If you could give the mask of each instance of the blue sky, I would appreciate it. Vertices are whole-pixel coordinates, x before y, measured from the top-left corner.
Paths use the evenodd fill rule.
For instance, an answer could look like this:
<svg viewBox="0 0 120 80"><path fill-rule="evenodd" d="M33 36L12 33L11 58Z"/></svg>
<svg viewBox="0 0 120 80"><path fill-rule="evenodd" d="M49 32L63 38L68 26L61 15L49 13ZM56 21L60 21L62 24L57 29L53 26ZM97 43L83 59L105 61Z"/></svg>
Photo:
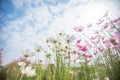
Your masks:
<svg viewBox="0 0 120 80"><path fill-rule="evenodd" d="M109 17L114 18L115 18L118 16L120 16L119 14L120 12L120 7L119 5L120 1L118 0L0 0L0 47L2 47L4 49L3 54L3 64L4 64L8 63L14 59L18 58L18 57L22 56L21 51L21 50L30 49L34 47L36 45L42 45L42 44L44 40L47 36L51 36L55 34L57 32L61 30L63 30L67 33L71 34L71 31L74 35L73 28L74 26L81 25L85 25L88 23L95 23L95 21L99 19L106 11L106 10L110 12L111 16Z"/></svg>

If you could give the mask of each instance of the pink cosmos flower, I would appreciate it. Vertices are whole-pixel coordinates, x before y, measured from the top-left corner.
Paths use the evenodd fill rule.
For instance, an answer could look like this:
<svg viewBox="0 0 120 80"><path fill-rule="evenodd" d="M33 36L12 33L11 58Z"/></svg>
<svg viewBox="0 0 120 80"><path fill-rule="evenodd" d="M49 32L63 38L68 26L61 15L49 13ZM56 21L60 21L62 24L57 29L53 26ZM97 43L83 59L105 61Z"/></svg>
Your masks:
<svg viewBox="0 0 120 80"><path fill-rule="evenodd" d="M120 21L120 16L119 18L112 20L111 19L111 23L116 23Z"/></svg>
<svg viewBox="0 0 120 80"><path fill-rule="evenodd" d="M82 53L78 52L76 53L79 55Z"/></svg>
<svg viewBox="0 0 120 80"><path fill-rule="evenodd" d="M118 18L110 21L110 24L116 25L116 26L118 29L119 31L120 29L119 30L120 24L120 17L118 17Z"/></svg>
<svg viewBox="0 0 120 80"><path fill-rule="evenodd" d="M81 40L78 40L77 39L76 44L77 47L81 45L81 43L80 45Z"/></svg>
<svg viewBox="0 0 120 80"><path fill-rule="evenodd" d="M76 32L80 32L83 31L84 27L82 26L77 26L79 27L75 27L74 29Z"/></svg>
<svg viewBox="0 0 120 80"><path fill-rule="evenodd" d="M81 41L82 40L77 40L77 43L80 43Z"/></svg>
<svg viewBox="0 0 120 80"><path fill-rule="evenodd" d="M93 53L95 56L98 52L99 51L94 51Z"/></svg>
<svg viewBox="0 0 120 80"><path fill-rule="evenodd" d="M110 41L109 40L105 40L102 42L106 45L105 46L110 48L111 46Z"/></svg>
<svg viewBox="0 0 120 80"><path fill-rule="evenodd" d="M97 30L93 33L95 34L99 34L99 30Z"/></svg>
<svg viewBox="0 0 120 80"><path fill-rule="evenodd" d="M103 25L103 29L109 28L108 27L108 23L106 23Z"/></svg>
<svg viewBox="0 0 120 80"><path fill-rule="evenodd" d="M87 50L86 46L79 46L81 45L77 46L80 50L85 51L83 52L87 51Z"/></svg>
<svg viewBox="0 0 120 80"><path fill-rule="evenodd" d="M120 44L120 33L115 33L114 38L118 44L119 42Z"/></svg>
<svg viewBox="0 0 120 80"><path fill-rule="evenodd" d="M111 48L116 50L120 50L120 34L119 33L115 33L115 36L114 34L113 38L103 41L103 43L107 46L105 47Z"/></svg>
<svg viewBox="0 0 120 80"><path fill-rule="evenodd" d="M87 54L82 55L86 58L91 58L93 56L89 54Z"/></svg>
<svg viewBox="0 0 120 80"><path fill-rule="evenodd" d="M120 50L120 34L118 33L117 32L114 36L113 42L112 39L110 40L113 46L112 48L118 50Z"/></svg>

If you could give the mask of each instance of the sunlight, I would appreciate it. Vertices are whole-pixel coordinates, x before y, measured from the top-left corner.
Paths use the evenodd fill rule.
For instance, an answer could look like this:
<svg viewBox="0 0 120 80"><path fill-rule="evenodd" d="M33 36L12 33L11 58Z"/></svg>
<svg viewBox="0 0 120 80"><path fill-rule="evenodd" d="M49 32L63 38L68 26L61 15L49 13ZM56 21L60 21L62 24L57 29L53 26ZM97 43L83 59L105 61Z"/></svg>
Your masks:
<svg viewBox="0 0 120 80"><path fill-rule="evenodd" d="M102 4L102 5L98 3L93 4L91 6L91 4L85 8L85 17L86 21L84 21L89 23L90 22L95 23L98 19L104 15L107 10L106 7L106 5Z"/></svg>

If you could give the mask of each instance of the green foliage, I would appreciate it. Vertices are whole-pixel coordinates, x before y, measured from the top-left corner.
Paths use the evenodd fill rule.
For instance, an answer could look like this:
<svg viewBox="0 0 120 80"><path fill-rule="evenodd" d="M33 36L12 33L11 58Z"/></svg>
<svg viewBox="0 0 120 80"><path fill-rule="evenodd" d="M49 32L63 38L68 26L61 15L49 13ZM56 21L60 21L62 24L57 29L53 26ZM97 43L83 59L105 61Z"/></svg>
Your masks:
<svg viewBox="0 0 120 80"><path fill-rule="evenodd" d="M1 65L0 67L0 80L6 80L7 76L7 74L5 68L4 69Z"/></svg>
<svg viewBox="0 0 120 80"><path fill-rule="evenodd" d="M109 62L107 66L109 68L105 69L107 70L107 75L109 76L110 80L119 80L120 78L120 54L119 56L120 51L117 52L113 54L111 50L109 50L109 59L108 57Z"/></svg>

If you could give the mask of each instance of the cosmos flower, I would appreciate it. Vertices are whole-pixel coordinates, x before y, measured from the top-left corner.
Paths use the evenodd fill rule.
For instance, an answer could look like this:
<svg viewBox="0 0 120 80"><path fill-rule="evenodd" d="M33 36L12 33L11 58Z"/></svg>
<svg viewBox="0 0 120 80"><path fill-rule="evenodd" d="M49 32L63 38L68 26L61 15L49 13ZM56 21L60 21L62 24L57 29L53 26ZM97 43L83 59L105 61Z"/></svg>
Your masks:
<svg viewBox="0 0 120 80"><path fill-rule="evenodd" d="M91 58L93 56L89 54L87 54L82 55L86 58Z"/></svg>
<svg viewBox="0 0 120 80"><path fill-rule="evenodd" d="M103 43L104 43L106 47L110 48L111 46L110 41L108 40L104 40Z"/></svg>
<svg viewBox="0 0 120 80"><path fill-rule="evenodd" d="M86 46L81 46L80 50L84 51L88 51L87 50Z"/></svg>
<svg viewBox="0 0 120 80"><path fill-rule="evenodd" d="M57 36L62 37L65 35L64 31L59 31L57 34Z"/></svg>
<svg viewBox="0 0 120 80"><path fill-rule="evenodd" d="M74 29L76 32L80 32L83 31L84 27L82 26L76 26L78 27L74 27Z"/></svg>
<svg viewBox="0 0 120 80"><path fill-rule="evenodd" d="M78 52L76 53L79 55L82 53Z"/></svg>
<svg viewBox="0 0 120 80"><path fill-rule="evenodd" d="M80 43L81 41L82 40L77 40L76 44L77 43Z"/></svg>
<svg viewBox="0 0 120 80"><path fill-rule="evenodd" d="M23 56L27 58L28 57L34 56L34 53L27 49L27 50L22 51L23 55Z"/></svg>
<svg viewBox="0 0 120 80"><path fill-rule="evenodd" d="M120 34L119 33L115 33L113 37L109 39L103 41L103 42L106 46L106 47L117 50L120 50Z"/></svg>
<svg viewBox="0 0 120 80"><path fill-rule="evenodd" d="M120 50L120 34L118 33L117 32L114 36L114 38L110 40L112 44L113 45L115 45L111 48L115 49Z"/></svg>
<svg viewBox="0 0 120 80"><path fill-rule="evenodd" d="M93 33L95 34L99 34L99 30L97 30Z"/></svg>
<svg viewBox="0 0 120 80"><path fill-rule="evenodd" d="M28 77L32 77L36 75L35 69L34 68L33 70L31 65L26 66L26 63L24 62L18 62L18 64L20 67L21 74L26 75Z"/></svg>
<svg viewBox="0 0 120 80"><path fill-rule="evenodd" d="M18 65L22 67L23 65L23 67L27 64L24 62L18 62Z"/></svg>
<svg viewBox="0 0 120 80"><path fill-rule="evenodd" d="M55 44L57 43L57 39L56 39L52 37L48 37L46 40L46 43L50 43Z"/></svg>
<svg viewBox="0 0 120 80"><path fill-rule="evenodd" d="M99 51L94 51L93 53L95 56L98 52Z"/></svg>
<svg viewBox="0 0 120 80"><path fill-rule="evenodd" d="M21 72L22 74L27 76L28 77L32 77L36 75L35 69L34 68L33 70L31 65L24 67L21 68Z"/></svg>
<svg viewBox="0 0 120 80"><path fill-rule="evenodd" d="M87 52L87 47L85 46L83 46L80 44L81 40L77 40L76 45L76 47L80 48L78 49L85 52L86 50Z"/></svg>
<svg viewBox="0 0 120 80"><path fill-rule="evenodd" d="M34 49L36 53L37 53L41 52L42 48L41 46L36 46Z"/></svg>
<svg viewBox="0 0 120 80"><path fill-rule="evenodd" d="M70 43L74 41L75 40L75 36L73 35L66 35L65 38L64 38L67 43Z"/></svg>
<svg viewBox="0 0 120 80"><path fill-rule="evenodd" d="M111 23L116 23L120 21L120 16L119 18L112 20L111 19Z"/></svg>
<svg viewBox="0 0 120 80"><path fill-rule="evenodd" d="M78 45L77 47L82 51L85 51L83 52L87 51L87 47L85 46Z"/></svg>
<svg viewBox="0 0 120 80"><path fill-rule="evenodd" d="M109 24L108 26L108 23L106 23L102 26L104 30L105 29L108 28Z"/></svg>

